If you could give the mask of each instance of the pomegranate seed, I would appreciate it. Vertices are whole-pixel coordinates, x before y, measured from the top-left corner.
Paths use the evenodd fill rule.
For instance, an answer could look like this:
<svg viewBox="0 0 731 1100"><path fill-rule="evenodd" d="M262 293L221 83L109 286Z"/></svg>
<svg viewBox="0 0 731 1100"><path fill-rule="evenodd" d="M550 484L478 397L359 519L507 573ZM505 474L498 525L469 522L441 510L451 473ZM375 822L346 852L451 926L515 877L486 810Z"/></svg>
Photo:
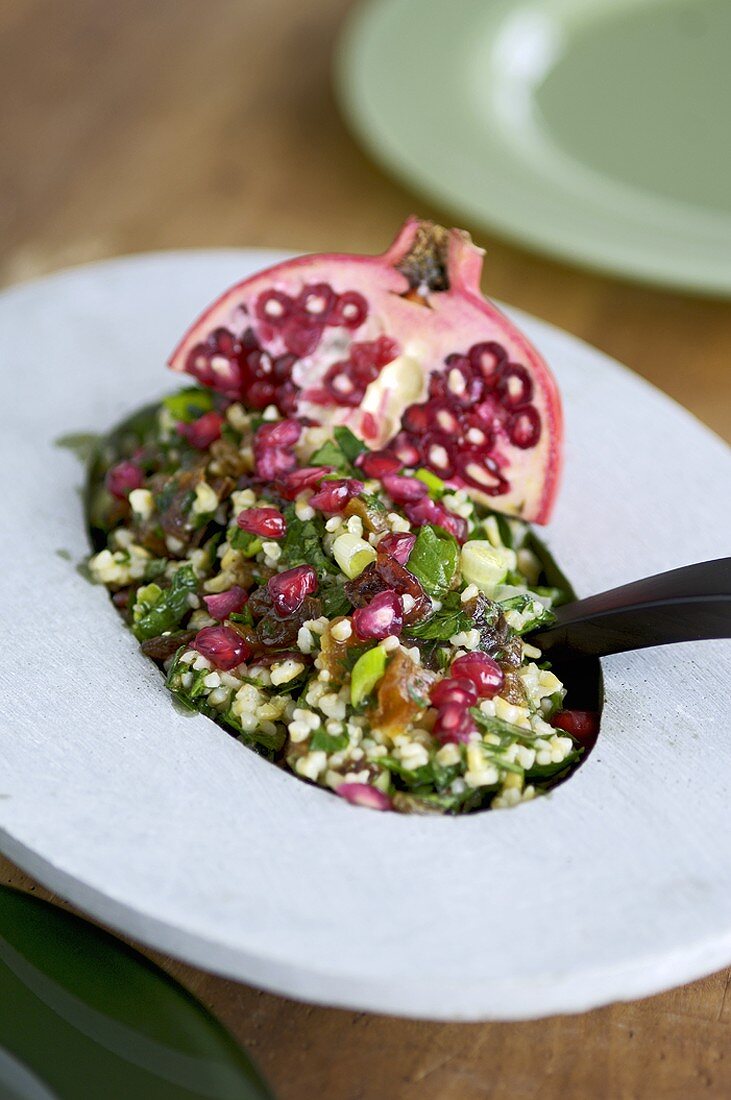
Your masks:
<svg viewBox="0 0 731 1100"><path fill-rule="evenodd" d="M257 430L254 440L254 447L273 446L292 446L297 442L301 434L302 426L296 419L285 419L277 422L261 424Z"/></svg>
<svg viewBox="0 0 731 1100"><path fill-rule="evenodd" d="M454 472L454 464L450 453L454 440L435 432L424 435L423 444L423 450L426 464L442 478L450 478Z"/></svg>
<svg viewBox="0 0 731 1100"><path fill-rule="evenodd" d="M317 575L312 566L302 565L271 577L267 583L267 588L277 614L281 618L291 615L299 609L307 596L317 591L318 584Z"/></svg>
<svg viewBox="0 0 731 1100"><path fill-rule="evenodd" d="M118 499L126 499L131 491L141 487L144 483L144 474L138 465L128 460L124 460L109 468L105 480L106 487L111 494Z"/></svg>
<svg viewBox="0 0 731 1100"><path fill-rule="evenodd" d="M213 442L221 437L221 431L223 423L223 417L215 411L209 411L192 423L185 423L181 422L176 425L177 430L186 440L193 447L200 450L206 450Z"/></svg>
<svg viewBox="0 0 731 1100"><path fill-rule="evenodd" d="M496 391L502 404L507 408L513 409L526 404L531 401L533 394L533 382L526 368L519 364L513 363L508 363L501 368L496 386Z"/></svg>
<svg viewBox="0 0 731 1100"><path fill-rule="evenodd" d="M272 447L259 451L255 450L255 459L256 473L259 478L268 482L275 481L296 468L297 460L293 452L289 449Z"/></svg>
<svg viewBox="0 0 731 1100"><path fill-rule="evenodd" d="M362 414L361 421L361 431L364 438L368 440L377 438L379 431L377 420L371 412L367 411Z"/></svg>
<svg viewBox="0 0 731 1100"><path fill-rule="evenodd" d="M402 566L406 564L416 541L416 535L409 533L390 533L383 536L379 541L377 545L377 549L379 553L384 553L395 559Z"/></svg>
<svg viewBox="0 0 731 1100"><path fill-rule="evenodd" d="M553 727L564 731L583 743L592 742L599 732L599 716L597 712L574 710L558 711L549 721Z"/></svg>
<svg viewBox="0 0 731 1100"><path fill-rule="evenodd" d="M488 385L492 385L498 381L500 369L507 361L507 352L499 343L492 341L477 344L471 347L468 354L470 363L475 371L481 375Z"/></svg>
<svg viewBox="0 0 731 1100"><path fill-rule="evenodd" d="M335 479L325 482L318 491L310 497L308 502L310 506L329 515L339 514L343 511L349 501L363 492L364 487L363 483L355 479Z"/></svg>
<svg viewBox="0 0 731 1100"><path fill-rule="evenodd" d="M455 676L469 680L474 686L480 698L491 698L500 692L504 683L504 672L496 660L481 652L472 652L459 657L451 664L451 671Z"/></svg>
<svg viewBox="0 0 731 1100"><path fill-rule="evenodd" d="M328 319L336 300L336 294L327 283L319 283L313 285L305 286L300 293L295 303L295 308L298 314L303 314L325 324L329 323Z"/></svg>
<svg viewBox="0 0 731 1100"><path fill-rule="evenodd" d="M246 590L236 585L222 593L202 597L208 612L214 619L223 620L233 613L240 611L248 600L248 594Z"/></svg>
<svg viewBox="0 0 731 1100"><path fill-rule="evenodd" d="M279 539L285 535L287 527L285 518L278 509L271 507L248 508L237 515L236 523L241 529L253 534L270 539Z"/></svg>
<svg viewBox="0 0 731 1100"><path fill-rule="evenodd" d="M349 356L351 362L356 371L372 367L379 371L399 355L399 343L390 337L383 335L372 341L354 342L350 345Z"/></svg>
<svg viewBox="0 0 731 1100"><path fill-rule="evenodd" d="M263 409L276 402L277 392L274 383L257 380L252 383L246 392L246 402L251 408L258 409Z"/></svg>
<svg viewBox="0 0 731 1100"><path fill-rule="evenodd" d="M356 465L362 470L366 477L379 479L386 474L397 473L402 467L401 461L392 453L385 451L373 451L371 452L363 452L356 460Z"/></svg>
<svg viewBox="0 0 731 1100"><path fill-rule="evenodd" d="M422 435L430 428L430 420L429 411L426 405L410 405L405 411L402 418L402 424L407 431L412 432L417 435Z"/></svg>
<svg viewBox="0 0 731 1100"><path fill-rule="evenodd" d="M417 501L404 504L404 510L408 519L418 525L431 524L442 527L455 537L459 543L463 543L468 533L468 525L466 520L452 513L442 505L426 497Z"/></svg>
<svg viewBox="0 0 731 1100"><path fill-rule="evenodd" d="M323 477L333 471L333 466L319 466L301 468L288 473L276 486L278 493L287 500L294 500L299 493L308 488L313 487L321 481Z"/></svg>
<svg viewBox="0 0 731 1100"><path fill-rule="evenodd" d="M322 324L316 319L299 315L288 318L282 329L282 334L286 349L300 359L311 355L318 346L323 330Z"/></svg>
<svg viewBox="0 0 731 1100"><path fill-rule="evenodd" d="M438 716L432 731L435 737L442 742L464 743L469 741L477 731L477 726L470 714L459 703L449 703L439 710Z"/></svg>
<svg viewBox="0 0 731 1100"><path fill-rule="evenodd" d="M339 295L333 308L330 313L328 320L329 325L341 325L351 329L356 329L366 320L368 313L368 304L362 295L352 290Z"/></svg>
<svg viewBox="0 0 731 1100"><path fill-rule="evenodd" d="M421 455L415 440L411 439L406 431L402 431L395 436L390 445L390 448L398 457L405 466L412 468L419 466L421 459Z"/></svg>
<svg viewBox="0 0 731 1100"><path fill-rule="evenodd" d="M357 636L362 640L380 640L392 635L399 635L403 627L403 613L401 599L394 590L388 589L377 594L366 607L358 608L353 612L352 619L353 626Z"/></svg>
<svg viewBox="0 0 731 1100"><path fill-rule="evenodd" d="M528 449L536 445L540 437L541 431L541 420L538 412L531 404L515 411L509 421L507 429L510 440L518 447L522 449Z"/></svg>
<svg viewBox="0 0 731 1100"><path fill-rule="evenodd" d="M274 360L272 366L272 377L274 381L280 384L291 380L292 369L297 360L296 357L290 354L283 354Z"/></svg>
<svg viewBox="0 0 731 1100"><path fill-rule="evenodd" d="M491 496L503 495L509 488L509 483L501 472L496 462L487 452L473 448L459 450L455 457L460 476L468 484Z"/></svg>
<svg viewBox="0 0 731 1100"><path fill-rule="evenodd" d="M281 326L292 311L292 299L286 294L271 288L259 295L255 307L256 316L261 320L275 327Z"/></svg>
<svg viewBox="0 0 731 1100"><path fill-rule="evenodd" d="M478 699L476 688L472 680L464 678L454 678L450 677L437 682L432 688L430 694L430 700L434 706L440 708L449 704L456 703L463 707L469 707L475 705Z"/></svg>
<svg viewBox="0 0 731 1100"><path fill-rule="evenodd" d="M352 376L352 365L346 361L334 363L326 373L323 379L323 384L327 393L334 399L337 404L353 407L359 406L365 394L365 386L373 379L368 379L364 385L359 384Z"/></svg>
<svg viewBox="0 0 731 1100"><path fill-rule="evenodd" d="M351 782L341 784L335 788L337 794L353 804L381 811L392 810L392 800L384 793L370 784Z"/></svg>
<svg viewBox="0 0 731 1100"><path fill-rule="evenodd" d="M384 487L393 501L399 503L415 502L427 496L428 491L426 486L420 479L394 474L385 474L381 480Z"/></svg>
<svg viewBox="0 0 731 1100"><path fill-rule="evenodd" d="M210 333L204 342L195 345L186 356L185 370L205 385L228 396L236 398L240 396L243 379L239 357L242 347L230 331L224 328L217 328Z"/></svg>
<svg viewBox="0 0 731 1100"><path fill-rule="evenodd" d="M219 626L205 627L199 631L191 643L191 647L205 657L217 668L223 670L230 670L245 661L251 655L251 648L242 636L229 627Z"/></svg>

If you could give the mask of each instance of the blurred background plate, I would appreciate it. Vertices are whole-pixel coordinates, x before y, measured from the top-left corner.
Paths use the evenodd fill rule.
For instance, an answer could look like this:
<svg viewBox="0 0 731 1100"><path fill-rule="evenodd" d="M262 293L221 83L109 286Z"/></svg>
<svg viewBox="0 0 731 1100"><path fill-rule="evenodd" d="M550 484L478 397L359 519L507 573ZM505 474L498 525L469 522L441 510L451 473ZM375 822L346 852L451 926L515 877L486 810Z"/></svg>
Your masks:
<svg viewBox="0 0 731 1100"><path fill-rule="evenodd" d="M92 1097L168 1100L271 1100L271 1095L241 1050L208 1012L166 974L142 956L103 931L50 904L0 886L0 1100L45 1100Z"/></svg>
<svg viewBox="0 0 731 1100"><path fill-rule="evenodd" d="M336 69L340 98L351 124L374 156L404 181L462 217L530 247L582 265L665 286L722 295L731 294L731 146L728 117L731 96L731 4L726 0L547 0L538 3L503 0L374 0L355 10L342 40Z"/></svg>

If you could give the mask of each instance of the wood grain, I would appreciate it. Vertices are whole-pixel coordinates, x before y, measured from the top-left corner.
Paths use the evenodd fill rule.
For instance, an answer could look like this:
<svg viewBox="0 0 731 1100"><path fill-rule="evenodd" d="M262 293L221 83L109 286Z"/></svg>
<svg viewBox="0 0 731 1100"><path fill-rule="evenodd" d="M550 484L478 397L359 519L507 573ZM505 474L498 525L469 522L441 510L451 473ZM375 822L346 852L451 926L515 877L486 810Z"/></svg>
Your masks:
<svg viewBox="0 0 731 1100"><path fill-rule="evenodd" d="M15 0L0 7L0 282L10 284L67 266L121 253L165 248L255 245L311 250L381 251L404 216L413 210L443 222L450 217L392 183L355 145L338 114L330 88L330 55L348 3L343 0L173 0L106 2L102 0ZM323 1097L353 1100L453 1100L573 1097L648 1098L727 1097L731 1092L731 970L649 1000L570 1017L520 1024L447 1025L412 1022L301 1005L208 975L170 959L159 960L217 1014L252 1053L282 1100ZM731 438L731 312L728 303L637 287L530 255L467 225L487 251L485 290L575 333L638 371L722 434ZM36 891L35 884L5 860L0 862L0 880Z"/></svg>

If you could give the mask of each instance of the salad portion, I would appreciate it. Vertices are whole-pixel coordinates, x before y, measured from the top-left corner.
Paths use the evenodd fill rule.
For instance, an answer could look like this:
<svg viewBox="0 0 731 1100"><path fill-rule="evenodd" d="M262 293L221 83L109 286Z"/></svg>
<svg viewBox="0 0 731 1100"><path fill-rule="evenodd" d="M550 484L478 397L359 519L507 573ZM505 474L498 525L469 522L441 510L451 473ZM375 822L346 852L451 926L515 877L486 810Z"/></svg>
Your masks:
<svg viewBox="0 0 731 1100"><path fill-rule="evenodd" d="M554 380L535 348L479 291L481 256L466 234L410 219L383 257L317 256L291 260L232 287L196 321L173 354L169 365L197 381L130 420L99 449L90 484L90 519L96 551L89 560L90 577L109 588L115 605L181 706L206 714L247 745L298 776L359 804L398 812L455 814L529 801L570 772L582 753L581 736L595 732L594 717L563 710L564 686L525 635L552 618L551 608L567 594L550 583L529 521L546 522L556 496L561 461L561 409Z"/></svg>

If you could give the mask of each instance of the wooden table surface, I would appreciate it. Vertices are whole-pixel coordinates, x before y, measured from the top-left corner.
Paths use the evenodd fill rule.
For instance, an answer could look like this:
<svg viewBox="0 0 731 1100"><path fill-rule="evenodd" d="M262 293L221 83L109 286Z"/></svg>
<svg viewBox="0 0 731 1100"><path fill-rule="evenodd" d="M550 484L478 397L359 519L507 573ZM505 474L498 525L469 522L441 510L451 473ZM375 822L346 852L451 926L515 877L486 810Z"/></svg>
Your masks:
<svg viewBox="0 0 731 1100"><path fill-rule="evenodd" d="M113 4L105 0L8 0L0 9L0 282L7 284L116 254L165 248L260 245L302 250L380 251L411 210L447 223L450 216L394 184L356 146L337 112L330 86L330 55L348 0L128 0ZM221 1018L252 1054L281 1099L469 1100L473 1098L724 1097L731 1095L731 970L646 1001L532 1023L447 1025L413 1022L298 1004L163 959L159 960ZM728 438L731 433L731 309L727 303L629 285L534 256L467 225L487 251L485 290L578 335L638 371ZM0 880L36 891L35 883L0 859Z"/></svg>

